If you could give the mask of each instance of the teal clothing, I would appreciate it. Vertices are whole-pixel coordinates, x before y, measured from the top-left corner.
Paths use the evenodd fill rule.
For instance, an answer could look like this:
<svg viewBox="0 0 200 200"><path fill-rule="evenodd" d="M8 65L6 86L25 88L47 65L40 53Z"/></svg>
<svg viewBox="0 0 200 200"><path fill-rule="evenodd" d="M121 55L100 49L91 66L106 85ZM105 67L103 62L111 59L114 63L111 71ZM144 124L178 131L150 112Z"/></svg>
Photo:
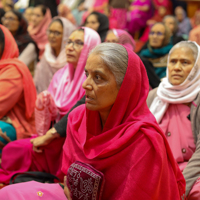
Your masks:
<svg viewBox="0 0 200 200"><path fill-rule="evenodd" d="M0 127L3 133L6 133L6 136L10 138L11 142L12 141L16 140L16 131L14 127L10 124L3 121L0 121ZM0 136L0 140L3 144L7 145L6 144L9 142L7 141L3 138ZM0 154L2 150L0 148Z"/></svg>
<svg viewBox="0 0 200 200"><path fill-rule="evenodd" d="M166 75L166 67L157 67L153 69L155 70L155 72L160 79L164 78Z"/></svg>
<svg viewBox="0 0 200 200"><path fill-rule="evenodd" d="M168 45L161 48L155 49L152 48L148 43L147 48L147 49L142 50L139 55L140 56L144 57L148 59L158 59L163 57L168 54L172 47L173 47L172 43L169 43ZM155 65L154 68L156 74L160 79L166 76L166 72L167 62L166 63L162 63L163 65L159 67L155 67ZM154 64L152 60L152 62L153 66Z"/></svg>
<svg viewBox="0 0 200 200"><path fill-rule="evenodd" d="M146 58L151 58L153 59L162 57L167 54L168 54L171 49L173 46L170 42L168 45L161 48L155 49L151 48L149 44L148 47L148 48L141 51L139 55Z"/></svg>

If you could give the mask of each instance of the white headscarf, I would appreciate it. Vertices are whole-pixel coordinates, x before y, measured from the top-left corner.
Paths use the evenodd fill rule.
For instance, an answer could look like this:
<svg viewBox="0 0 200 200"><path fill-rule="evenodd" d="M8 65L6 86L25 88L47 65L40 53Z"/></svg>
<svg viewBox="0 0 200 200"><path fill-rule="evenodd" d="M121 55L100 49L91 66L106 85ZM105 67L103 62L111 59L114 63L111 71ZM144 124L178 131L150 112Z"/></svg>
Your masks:
<svg viewBox="0 0 200 200"><path fill-rule="evenodd" d="M196 42L186 41L188 42L188 43L192 43L196 45L198 49L197 58L195 63L193 67L185 81L179 85L175 85L175 86L170 83L168 79L168 68L167 71L167 77L163 79L163 80L160 84L157 91L157 96L153 101L150 107L150 110L155 117L158 123L160 122L166 111L170 103L173 104L188 103L193 101L196 97L200 91L200 48L197 44ZM173 47L169 54L168 59L168 64L169 62L169 58L175 47ZM184 41L177 44L177 45L181 43L186 42Z"/></svg>

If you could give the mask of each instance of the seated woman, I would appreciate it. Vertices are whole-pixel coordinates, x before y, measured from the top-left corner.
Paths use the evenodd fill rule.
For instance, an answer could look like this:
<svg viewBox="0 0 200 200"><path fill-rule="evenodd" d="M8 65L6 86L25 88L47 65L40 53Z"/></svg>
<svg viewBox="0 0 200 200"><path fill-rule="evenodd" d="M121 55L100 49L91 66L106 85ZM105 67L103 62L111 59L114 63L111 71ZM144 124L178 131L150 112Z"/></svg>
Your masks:
<svg viewBox="0 0 200 200"><path fill-rule="evenodd" d="M51 14L49 9L43 5L37 5L33 10L32 16L31 18L31 22L28 27L28 31L30 35L36 43L39 49L39 58L41 58L44 52L45 48L45 46L48 42L48 38L46 32L49 25L51 21Z"/></svg>
<svg viewBox="0 0 200 200"><path fill-rule="evenodd" d="M163 22L164 23L166 27L168 27L171 33L171 38L170 40L171 44L175 45L176 44L181 41L184 41L184 38L182 36L178 36L177 34L178 28L178 22L176 18L172 15L168 15L164 17Z"/></svg>
<svg viewBox="0 0 200 200"><path fill-rule="evenodd" d="M132 35L136 32L141 30L141 29L146 27L146 23L148 19L150 19L153 15L153 6L151 0L137 0L132 2L129 8L129 12L127 14L127 22L126 27L129 33Z"/></svg>
<svg viewBox="0 0 200 200"><path fill-rule="evenodd" d="M85 71L87 78L83 84L86 95L86 105L78 106L69 116L67 131L67 137L63 148L64 150L62 168L63 172L68 176L67 183L72 182L74 191L68 184L65 187L67 199L76 199L77 192L83 199L93 194L93 199L125 200L134 198L138 200L151 199L160 199L171 200L171 198L179 200L184 197L185 183L184 179L174 159L169 146L165 137L148 108L146 104L146 99L149 91L148 80L145 68L137 55L130 49L114 43L104 43L99 45L90 53L85 67ZM24 183L5 187L0 191L0 197L9 200L14 196L16 200L32 193L30 199L36 197L38 187L42 191L46 191L51 197L59 200L66 199L58 184L51 185L34 182L29 182L26 189L23 187ZM90 175L91 173L89 168L94 167L96 172L89 182L84 182L82 189L78 186L82 179L83 167L79 167L79 174L74 174L70 165L76 161L81 162L86 165ZM98 179L97 170L105 179L105 184L101 193L97 189L98 185L95 187L90 187L93 183L96 175ZM124 102L124 97L128 98Z"/></svg>
<svg viewBox="0 0 200 200"><path fill-rule="evenodd" d="M87 17L84 25L87 27L88 27L98 32L99 35L101 39L101 42L104 42L107 34L107 32L109 29L109 21L107 16L103 14L99 13L95 11L93 12Z"/></svg>
<svg viewBox="0 0 200 200"><path fill-rule="evenodd" d="M68 62L66 66L55 73L49 86L47 91L45 91L39 94L36 101L35 117L36 119L36 130L39 135L44 135L50 127L51 122L57 121L61 119L72 107L77 101L83 97L84 91L81 86L85 78L84 71L84 65L87 59L87 55L91 49L93 47L100 43L98 34L94 30L87 28L79 29L73 32L68 39L66 49L67 62ZM91 36L87 37L90 32ZM86 48L89 46L91 48Z"/></svg>
<svg viewBox="0 0 200 200"><path fill-rule="evenodd" d="M200 80L200 62L199 57L200 48L196 43L189 41L184 41L175 45L170 52L167 68L167 77L163 79L158 88L150 91L147 101L147 103L164 133L168 141L175 159L179 165L179 166L182 171L186 167L183 173L186 180L186 194L188 195L193 185L199 176L199 141L198 137L199 131L199 106L200 102L199 100L200 86L199 88ZM196 183L191 194L189 200L195 199L194 196L198 195L198 200L200 196L200 187L199 183Z"/></svg>
<svg viewBox="0 0 200 200"><path fill-rule="evenodd" d="M153 88L158 86L157 83L158 82L155 76L156 75L160 79L166 76L166 72L167 60L168 54L173 45L170 42L171 33L170 32L168 28L162 23L156 23L151 29L149 36L149 41L142 49L139 53L139 55L142 59L147 70L148 75L150 83L150 84ZM149 73L150 70L153 73ZM155 73L155 75L152 74Z"/></svg>
<svg viewBox="0 0 200 200"><path fill-rule="evenodd" d="M176 7L175 11L175 15L178 21L178 31L177 35L179 36L183 36L186 39L188 39L189 32L190 32L192 28L191 25L190 20L186 15L186 13L184 9L180 6Z"/></svg>
<svg viewBox="0 0 200 200"><path fill-rule="evenodd" d="M122 44L122 45L131 49L134 51L135 47L135 42L131 35L125 31L120 29L111 29L113 30L109 30L106 37L105 42L109 42Z"/></svg>
<svg viewBox="0 0 200 200"><path fill-rule="evenodd" d="M39 93L45 90L47 90L53 76L57 71L66 65L67 59L66 61L65 46L68 39L68 38L75 29L75 26L68 20L62 17L54 17L52 21L48 28L47 32L48 38L49 43L45 45L45 50L40 62L37 64L34 77L34 80L37 91L37 93Z"/></svg>
<svg viewBox="0 0 200 200"><path fill-rule="evenodd" d="M0 121L0 150L9 142L18 139L26 138L30 136L35 133L35 128L34 109L36 97L36 92L32 77L26 65L17 59L19 54L17 45L13 37L9 31L4 26L0 25L0 53L1 57L0 62Z"/></svg>
<svg viewBox="0 0 200 200"><path fill-rule="evenodd" d="M42 171L51 173L63 179L63 173L61 173L62 146L65 139L65 135L61 137L54 130L46 131L50 128L51 118L53 114L59 119L67 113L74 105L78 100L82 98L85 92L82 87L82 83L84 82L85 78L84 68L86 63L87 57L91 49L93 49L96 45L100 44L100 37L96 32L88 28L83 28L75 31L71 34L67 42L66 51L67 60L68 64L63 68L56 72L47 91L40 93L46 95L44 98L38 97L36 103L37 107L36 112L36 125L38 128L38 135L46 134L31 140L34 145L41 144L41 147L34 148L37 152L33 151L33 145L30 143L30 139L16 141L9 144L8 148L4 148L2 155L2 162L0 172L0 183L8 183L11 176L17 172L32 171ZM56 113L50 107L55 104ZM44 108L50 113L44 113L43 106L48 105ZM42 120L45 120L45 124L38 126ZM13 152L18 152L17 157ZM37 116L42 113L41 118ZM44 105L45 101L48 103ZM57 111L59 111L59 117L57 112Z"/></svg>
<svg viewBox="0 0 200 200"><path fill-rule="evenodd" d="M27 27L28 27L26 20L23 18L22 14L14 10L12 10L7 12L6 12L3 18L2 19L3 24L12 34L18 46L20 57L19 55L19 60L23 61L29 68L33 73L34 69L34 64L33 62L38 60L39 50L36 43L34 41L30 36L27 31Z"/></svg>
<svg viewBox="0 0 200 200"><path fill-rule="evenodd" d="M147 26L144 31L143 35L140 37L139 41L139 45L142 44L146 43L148 40L148 36L151 28L154 24L158 22L162 22L165 16L173 13L172 8L172 4L170 0L153 0L153 4L155 9L153 17L148 20L147 21Z"/></svg>

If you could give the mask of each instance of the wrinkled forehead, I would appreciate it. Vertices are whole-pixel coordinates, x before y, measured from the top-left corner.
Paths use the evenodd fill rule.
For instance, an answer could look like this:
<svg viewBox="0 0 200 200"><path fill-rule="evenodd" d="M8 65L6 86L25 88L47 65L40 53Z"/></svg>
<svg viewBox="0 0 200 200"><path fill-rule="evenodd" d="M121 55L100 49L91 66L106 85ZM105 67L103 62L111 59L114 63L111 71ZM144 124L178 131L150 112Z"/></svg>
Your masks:
<svg viewBox="0 0 200 200"><path fill-rule="evenodd" d="M176 48L170 52L169 59L185 59L189 60L193 62L196 60L196 57L193 52L191 48L186 46L182 47L180 47Z"/></svg>

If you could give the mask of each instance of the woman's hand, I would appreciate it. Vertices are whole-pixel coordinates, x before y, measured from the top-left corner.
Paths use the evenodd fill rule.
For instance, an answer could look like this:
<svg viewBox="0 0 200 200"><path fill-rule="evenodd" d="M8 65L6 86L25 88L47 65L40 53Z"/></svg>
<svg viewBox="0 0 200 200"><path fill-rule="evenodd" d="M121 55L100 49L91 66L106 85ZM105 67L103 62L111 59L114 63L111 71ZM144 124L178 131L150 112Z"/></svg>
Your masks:
<svg viewBox="0 0 200 200"><path fill-rule="evenodd" d="M38 153L42 153L42 147L46 146L47 145L56 138L60 137L61 136L57 133L56 132L55 128L54 127L50 129L50 131L49 129L45 135L41 136L38 137L30 140L30 141L33 145L33 150ZM53 135L52 133L53 131Z"/></svg>
<svg viewBox="0 0 200 200"><path fill-rule="evenodd" d="M68 200L72 200L70 193L70 191L68 187L67 186L67 178L65 175L64 180L64 192Z"/></svg>

